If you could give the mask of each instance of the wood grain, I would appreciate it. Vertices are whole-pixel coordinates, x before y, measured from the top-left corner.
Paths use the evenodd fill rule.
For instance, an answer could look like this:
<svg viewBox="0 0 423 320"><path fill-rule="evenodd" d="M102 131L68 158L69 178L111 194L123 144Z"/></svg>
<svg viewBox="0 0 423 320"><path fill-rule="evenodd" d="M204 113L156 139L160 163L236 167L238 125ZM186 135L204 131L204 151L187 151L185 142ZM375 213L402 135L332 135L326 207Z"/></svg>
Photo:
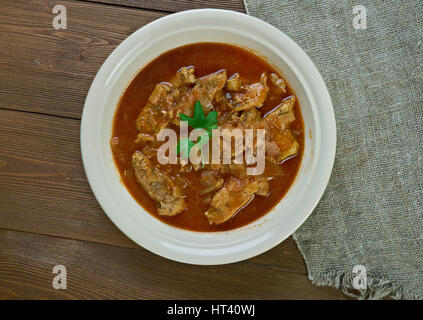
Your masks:
<svg viewBox="0 0 423 320"><path fill-rule="evenodd" d="M69 238L133 248L138 247L115 227L100 208L88 185L82 165L79 144L79 120L4 110L0 110L0 179L0 228L9 229L54 236ZM305 267L301 256L292 240L250 261L253 263L274 266L304 273Z"/></svg>
<svg viewBox="0 0 423 320"><path fill-rule="evenodd" d="M9 1L0 0L0 93L1 97L0 108L27 111L80 119L85 98L94 77L103 62L116 46L128 36L142 26L164 15L164 13L138 9L131 9L86 2L70 1L22 0L14 1L12 6ZM59 3L67 7L67 30L55 30L52 26L52 8Z"/></svg>
<svg viewBox="0 0 423 320"><path fill-rule="evenodd" d="M234 264L214 267L191 266L170 261L153 254L135 244L115 227L100 208L88 185L81 162L79 139L80 116L87 91L98 69L109 54L123 39L143 25L170 12L202 7L218 7L243 11L242 0L225 1L185 0L140 1L132 0L90 0L78 1L20 0L12 2L0 0L0 299L82 299L97 298L205 299L318 298L327 299L344 298L338 290L313 286L307 278L304 262L291 237L268 252L249 260ZM58 263L68 267L68 291L57 291L52 288L52 267ZM68 12L68 30L54 30L51 25L53 17L51 10L55 4L64 4Z"/></svg>
<svg viewBox="0 0 423 320"><path fill-rule="evenodd" d="M132 244L127 238L120 233L106 217L97 203L88 185L81 163L79 144L79 121L11 111L0 110L0 143L1 147L0 160L0 227L53 235L128 246Z"/></svg>
<svg viewBox="0 0 423 320"><path fill-rule="evenodd" d="M306 275L273 267L265 267L255 264L241 263L219 266L198 266L183 264L164 259L145 250L118 247L87 242L31 234L0 229L0 298L5 299L25 298L52 299L158 299L281 299L285 298L296 299L308 299L318 297L322 299L342 298L341 294L334 289L316 287L307 279ZM67 268L67 290L53 290L52 285L52 268L59 263Z"/></svg>
<svg viewBox="0 0 423 320"><path fill-rule="evenodd" d="M91 83L102 63L118 44L143 25L165 15L165 13L139 9L105 5L93 2L71 1L22 0L16 1L11 6L8 1L0 0L0 92L2 98L0 108L35 112L74 118L80 118L85 98ZM66 30L55 30L52 26L52 8L59 3L66 6L68 21ZM174 8L180 10L188 7L191 1L168 1L174 4ZM192 5L200 7L207 1L194 1ZM133 1L149 8L149 2ZM161 1L150 1L151 5L162 3ZM228 5L233 2L227 1L222 3ZM167 7L167 3L160 5Z"/></svg>
<svg viewBox="0 0 423 320"><path fill-rule="evenodd" d="M132 7L147 9L151 9L158 10L166 12L175 12L192 9L209 8L215 8L231 10L242 12L245 13L245 8L243 0L163 0L159 1L155 0L83 0L86 1L109 4Z"/></svg>

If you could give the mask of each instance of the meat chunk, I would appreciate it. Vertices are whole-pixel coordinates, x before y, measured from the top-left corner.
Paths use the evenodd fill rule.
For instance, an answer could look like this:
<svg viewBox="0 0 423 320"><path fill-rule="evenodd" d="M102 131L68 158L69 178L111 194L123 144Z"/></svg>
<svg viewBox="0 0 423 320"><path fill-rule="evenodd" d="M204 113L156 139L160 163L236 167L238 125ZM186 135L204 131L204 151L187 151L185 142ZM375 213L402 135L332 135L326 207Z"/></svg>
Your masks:
<svg viewBox="0 0 423 320"><path fill-rule="evenodd" d="M217 72L203 77L198 79L195 84L194 88L185 91L183 95L182 94L179 102L178 102L176 107L177 111L173 123L179 126L179 113L182 113L190 117L192 117L194 110L195 101L199 100L206 115L213 107L212 102L225 85L227 77L226 74L226 70L223 69Z"/></svg>
<svg viewBox="0 0 423 320"><path fill-rule="evenodd" d="M239 91L241 88L242 84L242 80L239 74L240 73L235 73L227 80L226 84L226 88L230 91Z"/></svg>
<svg viewBox="0 0 423 320"><path fill-rule="evenodd" d="M231 176L226 180L225 185L226 189L231 192L242 192L251 181L248 181L247 177L241 178L233 176Z"/></svg>
<svg viewBox="0 0 423 320"><path fill-rule="evenodd" d="M264 129L266 133L265 139L265 149L266 155L279 155L279 149L275 141L269 141L269 125L267 121L263 120L260 113L256 108L253 108L248 110L244 110L240 118L239 125L241 128L248 129ZM258 145L257 136L255 135L253 142L253 150L254 154L256 149L257 151Z"/></svg>
<svg viewBox="0 0 423 320"><path fill-rule="evenodd" d="M135 174L137 180L152 200L153 199L157 204L157 210L160 215L172 216L176 215L185 209L186 205L185 201L182 197L182 191L180 187L176 185L169 175L161 171L151 163L151 162L142 152L135 152L132 157L132 164Z"/></svg>
<svg viewBox="0 0 423 320"><path fill-rule="evenodd" d="M261 116L259 111L255 108L246 110L240 115L239 126L246 129L266 129L266 146L265 144L266 155L278 162L296 154L299 148L299 144L288 126L296 119L293 111L295 103L295 97L293 96L282 101L282 103L265 115L264 120Z"/></svg>
<svg viewBox="0 0 423 320"><path fill-rule="evenodd" d="M247 168L245 163L241 164L230 163L232 164L227 164L221 165L218 169L219 173L223 174L224 175L229 175L240 179L244 179L247 177L246 172L246 168Z"/></svg>
<svg viewBox="0 0 423 320"><path fill-rule="evenodd" d="M136 122L137 129L139 132L137 139L144 140L154 140L157 133L168 125L170 120L169 113L173 108L175 100L173 95L171 94L174 88L170 83L158 83L155 87L148 100L147 104L141 111Z"/></svg>
<svg viewBox="0 0 423 320"><path fill-rule="evenodd" d="M253 184L255 187L255 180L257 183L257 191L253 192L257 195L262 196L268 196L270 186L267 178L255 176L256 177L247 177L241 178L232 176L227 179L225 185L226 189L231 192L241 192L249 185Z"/></svg>
<svg viewBox="0 0 423 320"><path fill-rule="evenodd" d="M258 189L258 181L254 181L249 184L241 191L236 192L227 190L226 186L219 190L214 196L211 202L211 206L209 210L205 214L210 224L220 224L228 220L253 199L255 193Z"/></svg>
<svg viewBox="0 0 423 320"><path fill-rule="evenodd" d="M227 79L226 69L225 71L224 69L209 75L203 77L198 80L192 91L193 94L196 100L200 101L200 102L204 109L206 113L213 107L212 102L217 93L224 87Z"/></svg>
<svg viewBox="0 0 423 320"><path fill-rule="evenodd" d="M289 125L291 123L295 120L295 116L293 111L296 100L294 96L291 96L284 100L275 108L271 111L265 115L265 119L272 127L277 128L282 130L286 129Z"/></svg>
<svg viewBox="0 0 423 320"><path fill-rule="evenodd" d="M200 190L199 194L202 195L212 192L219 189L223 186L224 180L220 176L216 176L215 171L209 170L205 170L201 172L200 184L204 187L202 188L204 189Z"/></svg>
<svg viewBox="0 0 423 320"><path fill-rule="evenodd" d="M239 126L244 129L267 129L268 127L268 123L262 119L260 112L255 108L254 108L243 111L242 113L239 120Z"/></svg>
<svg viewBox="0 0 423 320"><path fill-rule="evenodd" d="M192 67L182 67L176 74L170 83L164 82L157 84L150 96L146 105L141 111L136 122L137 129L139 132L137 136L137 142L144 140L150 141L155 139L157 134L179 115L180 110L190 109L194 107L195 99L188 86L197 81L194 74L195 69Z"/></svg>
<svg viewBox="0 0 423 320"><path fill-rule="evenodd" d="M269 181L265 179L258 181L258 189L255 193L256 195L266 197L269 193L270 188Z"/></svg>
<svg viewBox="0 0 423 320"><path fill-rule="evenodd" d="M282 161L297 154L299 149L299 144L297 140L289 129L287 129L281 132L273 132L273 129L272 132L273 138L276 143L277 143L280 150L280 154L274 158L278 162Z"/></svg>
<svg viewBox="0 0 423 320"><path fill-rule="evenodd" d="M192 84L196 82L196 79L194 73L195 70L194 67L182 67L176 74L172 81L171 82L174 87L179 87L183 85L187 85Z"/></svg>
<svg viewBox="0 0 423 320"><path fill-rule="evenodd" d="M263 73L260 78L260 82L244 86L242 91L234 93L234 100L237 104L233 111L240 111L262 106L266 99L269 88L267 85L267 77L265 73Z"/></svg>
<svg viewBox="0 0 423 320"><path fill-rule="evenodd" d="M265 149L266 155L270 156L271 157L279 156L280 154L280 150L278 144L274 141L266 141Z"/></svg>
<svg viewBox="0 0 423 320"><path fill-rule="evenodd" d="M212 102L218 92L220 92L225 85L227 79L226 70L221 70L217 72L198 79L195 78L193 67L182 67L176 74L170 83L163 82L156 85L148 100L147 104L141 111L136 122L138 133L136 142L155 140L157 134L171 122L177 125L179 124L179 112L192 117L196 99L199 100L203 107L206 114L213 108ZM195 83L195 86L191 89L190 85Z"/></svg>
<svg viewBox="0 0 423 320"><path fill-rule="evenodd" d="M276 93L281 94L285 94L286 92L286 84L284 80L280 78L274 73L271 73L269 77L274 89Z"/></svg>
<svg viewBox="0 0 423 320"><path fill-rule="evenodd" d="M182 92L179 99L176 104L176 110L173 115L172 113L173 118L172 121L175 125L179 125L179 113L182 113L189 116L192 116L196 99L194 95L193 94L191 89L181 89Z"/></svg>
<svg viewBox="0 0 423 320"><path fill-rule="evenodd" d="M270 139L276 143L279 149L279 153L274 145L269 144L266 147L267 154L274 156L275 160L279 162L292 156L298 153L299 147L299 143L292 133L289 127L291 123L296 119L293 111L295 103L295 97L292 96L283 100L282 103L270 112L264 118L269 125Z"/></svg>

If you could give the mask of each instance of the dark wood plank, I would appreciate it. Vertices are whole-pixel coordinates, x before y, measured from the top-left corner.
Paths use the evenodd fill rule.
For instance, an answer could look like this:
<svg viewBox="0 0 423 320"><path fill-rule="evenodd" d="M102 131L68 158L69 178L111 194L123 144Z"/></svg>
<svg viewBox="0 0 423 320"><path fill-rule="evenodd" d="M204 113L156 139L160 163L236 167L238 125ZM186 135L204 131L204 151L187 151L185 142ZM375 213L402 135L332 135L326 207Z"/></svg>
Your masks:
<svg viewBox="0 0 423 320"><path fill-rule="evenodd" d="M303 299L318 298L325 299L344 298L340 292L328 287L316 287L308 280L306 275L275 268L264 268L260 265L241 263L219 266L194 266L170 261L143 250L119 247L31 234L0 229L0 298L5 299L31 298L70 299L220 299ZM54 290L52 286L52 268L59 263L67 268L67 290Z"/></svg>
<svg viewBox="0 0 423 320"><path fill-rule="evenodd" d="M332 289L315 287L308 281L303 260L291 238L266 253L247 261L227 266L211 267L190 266L169 261L150 253L133 243L110 222L97 203L90 190L81 164L79 144L79 121L75 120L14 111L0 110L0 227L11 230L0 230L0 298L235 298L343 298L342 294ZM0 108L55 115L78 119L90 84L102 62L123 39L141 26L163 15L159 12L92 3L71 1L50 1L42 0L9 2L0 0ZM51 286L51 268L60 262L73 270L75 278L69 282L73 287L66 292L53 290ZM55 31L51 26L52 17L51 9L56 3L65 4L68 10L68 30ZM189 1L177 1L179 7L172 7L171 11L184 10ZM202 6L204 1L195 1L193 6ZM251 275L258 275L253 281Z"/></svg>
<svg viewBox="0 0 423 320"><path fill-rule="evenodd" d="M15 1L12 7L8 1L0 0L0 38L2 44L0 48L0 108L28 111L76 118L80 118L85 98L91 83L98 69L115 47L129 35L142 26L164 15L165 13L78 1L58 1L36 0L28 2L24 0ZM52 26L53 15L51 11L54 5L60 3L67 7L68 30L55 30ZM179 1L187 6L189 1ZM157 0L150 3L163 3Z"/></svg>
<svg viewBox="0 0 423 320"><path fill-rule="evenodd" d="M79 120L60 118L49 116L4 110L0 110L0 143L2 147L0 154L0 228L9 229L90 241L127 247L138 247L115 227L100 208L89 188L84 172L81 160L79 142ZM253 259L249 262L258 264L302 272L306 271L302 258L291 239L267 253Z"/></svg>
<svg viewBox="0 0 423 320"><path fill-rule="evenodd" d="M0 227L39 233L127 246L136 246L118 231L105 215L94 198L88 184L82 167L79 143L79 120L59 118L13 111L0 110L0 143L2 147L0 153Z"/></svg>
<svg viewBox="0 0 423 320"><path fill-rule="evenodd" d="M82 0L86 1L102 3L147 9L158 10L168 12L175 12L192 9L209 8L215 8L231 10L242 12L245 13L245 8L243 0L159 0L161 1L153 0Z"/></svg>
<svg viewBox="0 0 423 320"><path fill-rule="evenodd" d="M115 47L129 35L142 26L164 15L165 13L85 2L73 1L22 0L14 1L12 6L7 0L0 0L0 108L28 111L76 118L80 118L85 98L91 83L98 69ZM67 30L55 30L52 26L53 15L51 11L54 5L59 3L67 6Z"/></svg>

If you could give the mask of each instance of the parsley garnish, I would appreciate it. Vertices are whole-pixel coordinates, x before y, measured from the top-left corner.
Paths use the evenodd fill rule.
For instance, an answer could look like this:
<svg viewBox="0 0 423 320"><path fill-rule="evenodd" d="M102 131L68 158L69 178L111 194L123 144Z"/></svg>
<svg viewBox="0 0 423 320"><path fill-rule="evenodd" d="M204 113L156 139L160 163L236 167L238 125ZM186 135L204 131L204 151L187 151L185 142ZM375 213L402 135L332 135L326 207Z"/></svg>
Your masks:
<svg viewBox="0 0 423 320"><path fill-rule="evenodd" d="M189 140L189 138L184 138L179 140L177 146L177 155L181 154L181 157L188 159L191 149L196 145L199 147L202 159L202 164L204 167L204 160L202 151L201 147L207 143L212 135L212 130L217 128L217 111L211 111L206 117L202 106L200 102L196 101L195 105L193 119L181 113L179 114L181 121L187 121L189 126L194 129L202 129L206 131L199 136L196 142Z"/></svg>

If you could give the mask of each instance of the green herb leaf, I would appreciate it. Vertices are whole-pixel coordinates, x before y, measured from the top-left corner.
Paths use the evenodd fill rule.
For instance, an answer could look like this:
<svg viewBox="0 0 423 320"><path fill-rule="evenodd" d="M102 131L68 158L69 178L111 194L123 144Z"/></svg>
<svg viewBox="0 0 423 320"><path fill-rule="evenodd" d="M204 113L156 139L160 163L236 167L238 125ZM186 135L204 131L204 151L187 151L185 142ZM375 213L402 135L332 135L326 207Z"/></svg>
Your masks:
<svg viewBox="0 0 423 320"><path fill-rule="evenodd" d="M181 120L183 121L187 121L189 126L194 129L206 129L218 122L217 121L217 112L215 111L210 111L206 118L202 105L198 100L197 100L195 104L193 118L192 118L181 113L179 115Z"/></svg>
<svg viewBox="0 0 423 320"><path fill-rule="evenodd" d="M206 130L210 137L212 136L212 130L217 128L218 126L218 124L216 123L212 125Z"/></svg>
<svg viewBox="0 0 423 320"><path fill-rule="evenodd" d="M217 112L213 110L214 111L210 111L209 114L208 114L206 119L207 123L207 128L215 124L216 124L217 127Z"/></svg>
<svg viewBox="0 0 423 320"><path fill-rule="evenodd" d="M197 142L194 142L188 139L190 138L179 139L177 146L177 155L181 154L181 157L188 159L191 150L194 145L198 146L200 150L202 162L202 167L204 167L205 157L202 151L202 146L206 144L210 139L212 135L212 130L218 127L217 120L217 111L211 111L206 117L202 106L200 102L196 101L194 109L194 113L193 118L187 116L181 113L179 114L182 121L187 121L189 126L194 129L203 129L206 131L198 137Z"/></svg>

